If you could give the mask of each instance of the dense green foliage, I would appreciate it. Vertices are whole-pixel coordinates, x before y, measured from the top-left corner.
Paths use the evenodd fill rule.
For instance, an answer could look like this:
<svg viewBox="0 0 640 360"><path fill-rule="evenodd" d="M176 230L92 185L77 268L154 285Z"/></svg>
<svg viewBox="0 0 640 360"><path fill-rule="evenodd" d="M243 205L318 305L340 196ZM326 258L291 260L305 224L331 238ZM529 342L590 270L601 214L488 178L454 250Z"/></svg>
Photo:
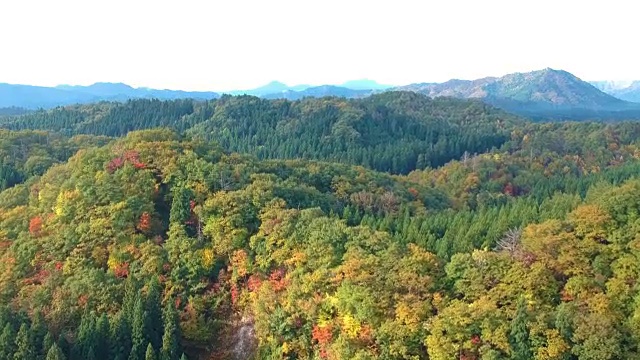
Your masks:
<svg viewBox="0 0 640 360"><path fill-rule="evenodd" d="M22 182L28 178L37 175L41 175L52 165L65 161L78 150L84 147L105 144L108 140L107 138L82 135L71 138L66 138L59 135L40 131L34 131L12 132L0 129L0 191Z"/></svg>
<svg viewBox="0 0 640 360"><path fill-rule="evenodd" d="M45 110L0 121L0 126L14 130L29 129L46 129L68 134L88 134L120 136L132 130L160 127L169 127L192 136L216 141L227 150L254 154L260 159L283 158L300 158L336 161L366 166L381 171L406 173L417 168L434 167L460 157L465 152L482 152L502 145L509 136L508 127L521 122L512 116L478 102L443 98L432 100L425 96L412 93L391 92L356 100L336 98L308 99L293 102L284 100L266 100L249 96L232 97L226 96L211 102L138 100L121 103L105 103Z"/></svg>
<svg viewBox="0 0 640 360"><path fill-rule="evenodd" d="M438 101L401 93L360 100L267 101L251 97L225 98L213 103L189 103L194 112L181 117L193 127L134 131L118 139L30 131L4 132L6 158L22 176L0 193L0 359L250 359L616 359L637 357L640 344L638 230L640 218L640 124L630 123L604 124L580 123L531 124L507 119L499 122L475 103ZM372 140L400 137L405 141L386 145L397 162L412 151L405 147L421 129L463 138L467 128L477 132L477 144L501 138L486 151L460 139L460 153L443 166L399 168L398 176L347 163L361 161L354 157L326 163L336 153L365 150ZM311 133L330 131L328 144L340 144L331 135L331 127L353 128L368 141L344 140L345 147L335 151L283 154L277 149L287 138L265 143L263 153L247 145L261 137L272 138L283 125L283 110L307 121ZM32 173L18 160L43 155L56 159ZM51 111L97 111L112 112L114 104ZM314 144L301 129L288 142ZM251 156L228 152L229 148L255 153ZM161 108L179 103L150 102ZM346 114L359 109L359 121ZM163 109L155 116L138 119L163 119ZM426 108L441 115L426 118ZM194 120L208 106L208 115Z"/></svg>

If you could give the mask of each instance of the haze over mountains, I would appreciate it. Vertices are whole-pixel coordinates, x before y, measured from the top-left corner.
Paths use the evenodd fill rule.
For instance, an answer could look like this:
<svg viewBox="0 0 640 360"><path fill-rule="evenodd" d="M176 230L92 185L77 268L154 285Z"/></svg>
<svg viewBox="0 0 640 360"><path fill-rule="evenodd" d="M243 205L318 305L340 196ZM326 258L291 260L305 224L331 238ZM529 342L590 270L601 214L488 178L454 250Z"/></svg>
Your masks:
<svg viewBox="0 0 640 360"><path fill-rule="evenodd" d="M378 92L400 90L417 92L433 97L475 98L508 111L536 119L609 119L640 119L640 81L617 82L613 81L602 81L586 82L566 71L547 68L539 71L509 74L502 77L490 77L473 80L453 79L443 83L418 83L397 87L393 87L365 79L349 81L339 85L298 85L292 86L276 81L254 89L227 91L232 95L249 95L272 99L280 98L294 100L310 97L335 96L349 98L365 97ZM23 85L0 84L0 108L16 107L29 109L46 108L64 105L102 101L123 101L136 98L157 98L163 100L186 98L201 100L218 98L222 93L214 92L195 92L136 88L120 83L97 83L89 86L76 86L62 85L55 87L42 87Z"/></svg>
<svg viewBox="0 0 640 360"><path fill-rule="evenodd" d="M607 93L620 99L632 102L640 102L640 81L636 80L637 81L595 81L590 83L602 91Z"/></svg>
<svg viewBox="0 0 640 360"><path fill-rule="evenodd" d="M76 86L62 85L55 87L45 87L25 85L0 84L0 108L17 107L29 109L44 108L49 108L64 105L102 101L123 101L135 98L155 98L163 100L186 98L200 99L204 100L219 97L216 92L193 92L174 90L161 90L145 88L134 88L128 85L120 83L96 83L89 86Z"/></svg>

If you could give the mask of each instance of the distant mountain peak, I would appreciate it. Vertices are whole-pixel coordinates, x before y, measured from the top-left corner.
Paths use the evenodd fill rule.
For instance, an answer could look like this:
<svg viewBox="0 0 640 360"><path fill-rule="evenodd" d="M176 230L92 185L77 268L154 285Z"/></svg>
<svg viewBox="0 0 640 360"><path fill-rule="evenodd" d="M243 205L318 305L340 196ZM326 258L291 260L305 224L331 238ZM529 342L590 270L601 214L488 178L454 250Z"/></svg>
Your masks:
<svg viewBox="0 0 640 360"><path fill-rule="evenodd" d="M476 98L511 111L527 115L531 113L546 113L561 110L568 113L576 109L582 111L619 110L627 108L631 104L607 94L572 74L566 71L548 67L543 69L529 72L508 74L498 78L486 78L474 80L458 80L454 79L438 84L415 84L398 88L402 90L418 91L433 97L446 96L462 98Z"/></svg>
<svg viewBox="0 0 640 360"><path fill-rule="evenodd" d="M373 80L369 79L358 79L356 80L351 80L344 83L338 86L355 90L381 90L391 88L391 86L381 84Z"/></svg>
<svg viewBox="0 0 640 360"><path fill-rule="evenodd" d="M640 81L636 80L628 80L624 81L592 81L591 84L599 89L604 92L611 95L623 100L632 102L636 103L640 103Z"/></svg>

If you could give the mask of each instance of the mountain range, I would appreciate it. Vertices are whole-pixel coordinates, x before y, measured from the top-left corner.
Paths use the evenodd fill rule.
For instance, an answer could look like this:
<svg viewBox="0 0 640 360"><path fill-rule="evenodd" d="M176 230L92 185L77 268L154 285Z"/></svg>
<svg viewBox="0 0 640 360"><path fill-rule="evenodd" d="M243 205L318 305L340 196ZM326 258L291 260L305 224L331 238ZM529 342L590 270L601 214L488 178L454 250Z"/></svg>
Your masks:
<svg viewBox="0 0 640 360"><path fill-rule="evenodd" d="M620 99L632 102L640 102L640 81L595 81L590 83L602 91L607 93Z"/></svg>
<svg viewBox="0 0 640 360"><path fill-rule="evenodd" d="M216 92L192 92L176 90L161 90L146 88L134 88L128 85L120 83L96 83L89 86L78 86L62 85L55 87L45 87L25 85L0 84L0 108L18 107L27 109L48 108L64 105L102 101L123 101L136 98L155 98L163 100L168 100L184 98L189 98L205 100L220 97Z"/></svg>
<svg viewBox="0 0 640 360"><path fill-rule="evenodd" d="M348 98L358 98L385 91L411 91L434 97L449 97L478 99L513 113L536 119L571 119L575 120L592 119L640 119L640 81L631 82L600 81L586 82L566 71L547 68L539 71L509 74L502 77L489 77L473 80L453 79L443 83L418 83L397 87L393 87L365 79L349 81L339 85L323 85L319 86L303 85L289 86L281 82L275 81L254 89L229 91L224 93L235 95L250 95L271 99L283 99L296 100L308 97L321 97L332 96ZM64 105L102 101L123 101L136 98L155 98L163 100L186 98L201 100L214 99L221 95L216 92L195 92L136 88L120 83L97 83L89 86L78 86L62 85L55 87L43 87L23 85L0 84L0 108L16 107L29 109L46 108Z"/></svg>
<svg viewBox="0 0 640 360"><path fill-rule="evenodd" d="M476 98L490 104L518 114L536 118L578 118L576 119L611 117L616 118L640 115L640 105L623 100L606 93L566 71L547 68L542 70L525 73L515 73L500 77L490 77L474 80L451 80L444 83L427 83L413 84L396 88L400 90L414 91L433 97L447 96L461 98Z"/></svg>
<svg viewBox="0 0 640 360"><path fill-rule="evenodd" d="M306 85L300 85L290 86L278 81L274 81L258 88L246 90L234 90L227 92L232 95L250 95L268 98L285 98L293 100L305 97L329 96L352 97L357 97L363 94L368 94L374 91L380 91L392 88L392 86L380 84L375 81L367 79L362 79L358 80L351 80L339 85L322 85L318 86Z"/></svg>

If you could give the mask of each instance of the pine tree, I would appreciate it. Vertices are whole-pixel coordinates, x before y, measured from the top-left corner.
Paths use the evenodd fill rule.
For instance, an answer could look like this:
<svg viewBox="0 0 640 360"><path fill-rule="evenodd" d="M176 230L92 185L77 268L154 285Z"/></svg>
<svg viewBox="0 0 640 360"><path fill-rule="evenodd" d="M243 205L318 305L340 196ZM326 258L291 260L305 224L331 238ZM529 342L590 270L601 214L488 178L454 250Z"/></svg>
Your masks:
<svg viewBox="0 0 640 360"><path fill-rule="evenodd" d="M78 330L77 338L72 351L73 355L72 358L85 359L89 358L89 350L96 345L96 320L94 314L86 311L82 317L80 326Z"/></svg>
<svg viewBox="0 0 640 360"><path fill-rule="evenodd" d="M4 327L2 332L0 335L0 360L13 360L13 354L15 350L15 342L16 334L12 324L8 322Z"/></svg>
<svg viewBox="0 0 640 360"><path fill-rule="evenodd" d="M65 336L61 335L58 339L57 344L62 353L66 358L71 352L71 346Z"/></svg>
<svg viewBox="0 0 640 360"><path fill-rule="evenodd" d="M15 351L13 359L16 360L32 360L36 358L36 354L35 349L29 329L24 322L21 326L15 339Z"/></svg>
<svg viewBox="0 0 640 360"><path fill-rule="evenodd" d="M96 357L99 359L109 359L109 321L107 316L104 312L98 320L96 324L95 333L95 346L94 348Z"/></svg>
<svg viewBox="0 0 640 360"><path fill-rule="evenodd" d="M44 359L48 356L47 355L49 350L53 345L55 342L51 333L47 331L47 332L42 342L41 348L43 353L41 357L39 358Z"/></svg>
<svg viewBox="0 0 640 360"><path fill-rule="evenodd" d="M126 319L132 319L137 299L139 296L137 283L133 276L128 276L124 284L124 296L122 306L122 310Z"/></svg>
<svg viewBox="0 0 640 360"><path fill-rule="evenodd" d="M528 318L526 304L524 297L521 297L518 303L515 317L514 318L511 323L511 327L509 339L512 350L512 359L517 360L527 360L532 358L531 347L527 325Z"/></svg>
<svg viewBox="0 0 640 360"><path fill-rule="evenodd" d="M131 341L131 328L123 310L116 315L110 325L109 336L109 342L110 346L109 351L109 357L113 359L120 358L118 359L124 360L128 359L130 350L132 346Z"/></svg>
<svg viewBox="0 0 640 360"><path fill-rule="evenodd" d="M66 358L63 353L59 346L57 344L53 343L51 347L49 349L46 356L46 360L66 360Z"/></svg>
<svg viewBox="0 0 640 360"><path fill-rule="evenodd" d="M162 340L162 346L160 354L160 360L177 360L180 353L180 348L179 341L180 335L178 321L178 316L173 299L169 299L166 304L163 311L164 323L164 332Z"/></svg>
<svg viewBox="0 0 640 360"><path fill-rule="evenodd" d="M32 323L30 328L30 332L32 337L32 342L38 358L43 359L46 355L48 348L42 348L43 344L47 331L44 319L40 311L36 311L34 315Z"/></svg>
<svg viewBox="0 0 640 360"><path fill-rule="evenodd" d="M86 352L86 357L83 359L88 360L96 360L96 358L93 346L90 346Z"/></svg>
<svg viewBox="0 0 640 360"><path fill-rule="evenodd" d="M156 360L155 352L151 343L149 343L146 350L145 356L145 360Z"/></svg>
<svg viewBox="0 0 640 360"><path fill-rule="evenodd" d="M191 191L187 188L180 186L175 188L173 196L172 204L170 212L170 223L175 224L179 224L184 225L185 221L189 219L191 215L191 211L189 203L191 199Z"/></svg>
<svg viewBox="0 0 640 360"><path fill-rule="evenodd" d="M129 356L129 360L141 360L144 356L145 349L144 344L149 342L145 335L145 331L148 327L147 313L144 309L144 305L143 300L139 297L136 303L134 312L131 336L132 345L131 352Z"/></svg>
<svg viewBox="0 0 640 360"><path fill-rule="evenodd" d="M183 353L181 357L180 356L180 360L188 360L187 356Z"/></svg>
<svg viewBox="0 0 640 360"><path fill-rule="evenodd" d="M146 306L147 316L146 329L145 333L154 348L156 349L160 348L162 344L163 324L161 305L161 291L160 284L156 276L148 283L147 299Z"/></svg>
<svg viewBox="0 0 640 360"><path fill-rule="evenodd" d="M129 354L128 360L142 360L142 357L139 355L141 351L142 350L140 346L134 343L131 348L131 350Z"/></svg>

